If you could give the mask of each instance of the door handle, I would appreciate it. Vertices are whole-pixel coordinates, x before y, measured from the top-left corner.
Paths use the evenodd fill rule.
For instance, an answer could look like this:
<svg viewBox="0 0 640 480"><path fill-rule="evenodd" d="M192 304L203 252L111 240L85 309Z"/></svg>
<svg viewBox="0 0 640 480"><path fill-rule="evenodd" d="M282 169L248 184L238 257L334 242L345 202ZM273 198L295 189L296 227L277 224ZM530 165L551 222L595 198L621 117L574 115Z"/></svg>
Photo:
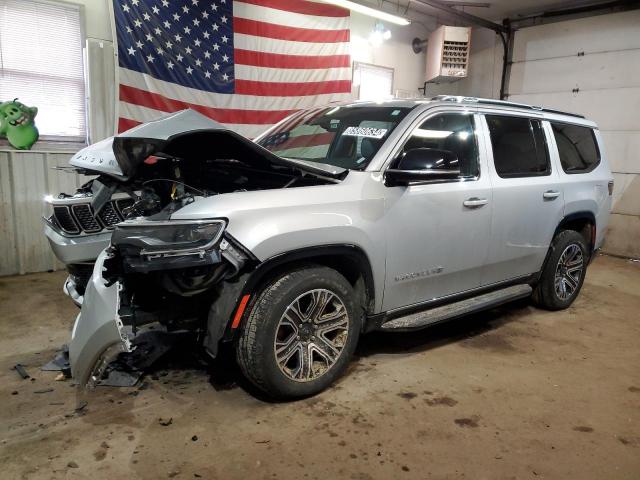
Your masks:
<svg viewBox="0 0 640 480"><path fill-rule="evenodd" d="M468 208L477 208L487 204L488 200L484 198L473 197L463 201L463 205Z"/></svg>
<svg viewBox="0 0 640 480"><path fill-rule="evenodd" d="M543 193L543 198L546 199L554 199L560 196L561 193L559 191L555 190L549 190Z"/></svg>

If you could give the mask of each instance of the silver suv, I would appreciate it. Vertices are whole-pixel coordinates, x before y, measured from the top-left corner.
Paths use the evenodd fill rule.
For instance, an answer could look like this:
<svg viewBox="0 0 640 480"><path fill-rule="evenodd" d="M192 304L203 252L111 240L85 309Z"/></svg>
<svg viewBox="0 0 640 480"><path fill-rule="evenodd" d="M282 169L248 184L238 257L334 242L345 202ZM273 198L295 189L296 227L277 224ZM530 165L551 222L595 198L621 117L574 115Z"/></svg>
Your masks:
<svg viewBox="0 0 640 480"><path fill-rule="evenodd" d="M410 331L527 296L546 309L566 309L575 299L584 280L587 264L602 243L611 205L612 177L596 124L579 116L531 106L498 101L446 96L423 101L341 104L301 111L284 120L252 142L189 110L141 126L80 151L70 163L85 173L100 174L85 191L91 215L110 229L110 244L98 256L70 342L71 373L81 383L101 381L115 358L133 350L147 332L195 332L209 356L216 357L221 342L233 342L240 369L251 382L272 397L298 397L313 394L329 386L345 369L360 334L374 330ZM46 222L51 243L73 241L64 219L55 214ZM115 210L118 221L106 226L104 208ZM82 221L71 205L71 218L77 226ZM127 198L126 210L118 208L119 195Z"/></svg>

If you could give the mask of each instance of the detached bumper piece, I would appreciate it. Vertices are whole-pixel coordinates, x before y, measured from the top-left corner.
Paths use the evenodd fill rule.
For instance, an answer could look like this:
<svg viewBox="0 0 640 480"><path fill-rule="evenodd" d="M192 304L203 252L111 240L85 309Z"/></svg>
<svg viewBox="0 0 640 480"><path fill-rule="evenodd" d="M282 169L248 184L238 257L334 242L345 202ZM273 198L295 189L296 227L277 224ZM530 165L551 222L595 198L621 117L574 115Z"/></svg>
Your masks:
<svg viewBox="0 0 640 480"><path fill-rule="evenodd" d="M131 353L120 353L115 360L108 364L97 378L92 379L94 386L129 387L136 385L145 372L149 368L165 354L174 348L176 344L183 340L182 336L161 331L149 330L138 334L131 342L132 349Z"/></svg>
<svg viewBox="0 0 640 480"><path fill-rule="evenodd" d="M119 303L118 298L119 284L106 285L102 276L102 272L107 254L104 252L99 255L94 268L94 273L86 289L81 311L77 317L72 332L72 337L69 346L69 354L72 376L79 385L86 385L96 374L95 370L102 368L116 358L119 353L131 351L131 343L118 314Z"/></svg>

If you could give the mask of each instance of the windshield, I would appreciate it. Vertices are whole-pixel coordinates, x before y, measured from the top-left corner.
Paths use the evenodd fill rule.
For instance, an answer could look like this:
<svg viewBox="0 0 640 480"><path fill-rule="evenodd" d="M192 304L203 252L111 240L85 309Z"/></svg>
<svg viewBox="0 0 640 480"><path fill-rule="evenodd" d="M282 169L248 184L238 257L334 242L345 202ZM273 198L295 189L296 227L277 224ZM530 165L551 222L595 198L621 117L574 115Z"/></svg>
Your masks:
<svg viewBox="0 0 640 480"><path fill-rule="evenodd" d="M259 145L282 157L329 164L343 168L361 170L365 168L393 130L412 108L406 107L378 106L355 106L337 106L311 110L295 114L268 135L258 141Z"/></svg>

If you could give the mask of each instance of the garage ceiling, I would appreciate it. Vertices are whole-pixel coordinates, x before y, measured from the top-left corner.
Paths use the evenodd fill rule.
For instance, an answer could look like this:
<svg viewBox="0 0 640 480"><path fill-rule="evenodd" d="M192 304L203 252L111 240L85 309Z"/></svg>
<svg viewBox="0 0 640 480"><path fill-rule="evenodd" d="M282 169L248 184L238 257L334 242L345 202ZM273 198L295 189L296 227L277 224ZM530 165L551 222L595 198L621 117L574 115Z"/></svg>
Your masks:
<svg viewBox="0 0 640 480"><path fill-rule="evenodd" d="M571 1L565 0L440 0L450 6L457 6L456 10L494 21L500 21L505 18L517 18L540 13L551 10L558 10L607 3L607 1L583 0L575 0ZM417 20L423 16L446 18L447 14L441 10L432 7L418 0L357 0L357 2L393 13L404 15L412 19ZM475 3L481 5L476 7L470 5Z"/></svg>
<svg viewBox="0 0 640 480"><path fill-rule="evenodd" d="M466 0L463 2L454 0L447 3L451 5L458 3L470 4L471 3L489 3L490 7L474 7L468 6L462 7L458 7L459 10L481 17L489 19L515 18L539 13L550 10L559 10L597 4L607 2L597 1L537 0L490 0L485 2L484 0Z"/></svg>

